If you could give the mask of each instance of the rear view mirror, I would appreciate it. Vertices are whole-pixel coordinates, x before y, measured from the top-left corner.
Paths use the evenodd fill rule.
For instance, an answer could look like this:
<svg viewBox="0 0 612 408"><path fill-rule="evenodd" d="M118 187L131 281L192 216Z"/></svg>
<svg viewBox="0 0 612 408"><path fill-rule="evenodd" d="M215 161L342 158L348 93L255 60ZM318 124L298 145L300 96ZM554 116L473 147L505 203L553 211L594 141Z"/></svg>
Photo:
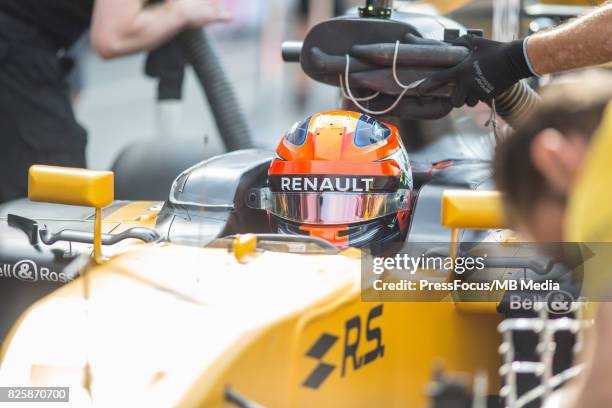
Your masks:
<svg viewBox="0 0 612 408"><path fill-rule="evenodd" d="M101 209L114 201L114 174L109 171L98 171L85 169L40 165L34 165L29 168L28 183L28 198L33 201L94 207L96 211L94 227L94 258L98 263L102 261L101 250Z"/></svg>
<svg viewBox="0 0 612 408"><path fill-rule="evenodd" d="M441 222L443 226L451 229L451 237L450 256L454 258L458 255L459 243L459 229L499 229L507 227L500 192L493 190L445 190L442 195ZM457 302L456 307L464 312L497 314L497 302Z"/></svg>
<svg viewBox="0 0 612 408"><path fill-rule="evenodd" d="M40 165L34 165L29 168L28 191L29 200L36 201L101 208L110 204L114 199L114 180L113 173L109 171L98 171L85 169Z"/></svg>
<svg viewBox="0 0 612 408"><path fill-rule="evenodd" d="M498 191L492 190L477 191L471 190L445 190L442 196L442 202L441 221L443 226L453 229L493 229L506 228L507 224L505 220L502 203L501 195Z"/></svg>

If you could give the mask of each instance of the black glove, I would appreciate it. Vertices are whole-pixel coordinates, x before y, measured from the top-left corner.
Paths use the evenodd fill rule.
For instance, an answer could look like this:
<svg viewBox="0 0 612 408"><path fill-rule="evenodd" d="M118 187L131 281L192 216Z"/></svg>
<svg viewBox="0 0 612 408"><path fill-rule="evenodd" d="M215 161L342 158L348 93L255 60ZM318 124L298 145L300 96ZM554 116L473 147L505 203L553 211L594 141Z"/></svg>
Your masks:
<svg viewBox="0 0 612 408"><path fill-rule="evenodd" d="M498 42L471 35L464 35L453 42L453 45L464 46L471 51L468 57L456 66L432 75L417 87L417 93L425 94L453 81L455 86L451 99L452 106L459 107L465 103L469 106L473 106L480 101L488 102L496 96L508 89L521 79L533 76L523 51L523 39L506 43Z"/></svg>

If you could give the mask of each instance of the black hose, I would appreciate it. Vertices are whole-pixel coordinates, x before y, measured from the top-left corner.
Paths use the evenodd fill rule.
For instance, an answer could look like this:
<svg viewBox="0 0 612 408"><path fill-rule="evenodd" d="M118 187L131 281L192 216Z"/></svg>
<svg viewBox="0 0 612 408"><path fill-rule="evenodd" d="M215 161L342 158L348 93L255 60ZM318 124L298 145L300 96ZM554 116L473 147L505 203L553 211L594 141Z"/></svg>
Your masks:
<svg viewBox="0 0 612 408"><path fill-rule="evenodd" d="M251 130L248 125L246 117L239 104L233 88L222 66L218 52L212 39L205 30L197 29L188 29L179 34L179 41L187 59L191 63L205 93L222 140L227 150L231 151L253 147L253 140Z"/></svg>

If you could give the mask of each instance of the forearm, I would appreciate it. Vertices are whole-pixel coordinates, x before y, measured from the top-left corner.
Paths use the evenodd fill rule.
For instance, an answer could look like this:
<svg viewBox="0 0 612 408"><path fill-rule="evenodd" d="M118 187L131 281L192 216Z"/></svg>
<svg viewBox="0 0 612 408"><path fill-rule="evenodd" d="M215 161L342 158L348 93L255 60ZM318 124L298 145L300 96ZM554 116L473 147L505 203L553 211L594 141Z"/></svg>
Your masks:
<svg viewBox="0 0 612 408"><path fill-rule="evenodd" d="M539 74L545 74L578 68L600 64L612 61L612 3L607 3L590 13L554 29L530 37L527 44L527 54L534 70Z"/></svg>
<svg viewBox="0 0 612 408"><path fill-rule="evenodd" d="M179 2L171 1L144 8L140 1L127 1L117 5L116 0L97 0L92 23L92 43L97 52L104 58L112 58L152 48L162 43L174 35L187 25L187 18L181 10ZM122 13L116 13L115 7L123 7Z"/></svg>

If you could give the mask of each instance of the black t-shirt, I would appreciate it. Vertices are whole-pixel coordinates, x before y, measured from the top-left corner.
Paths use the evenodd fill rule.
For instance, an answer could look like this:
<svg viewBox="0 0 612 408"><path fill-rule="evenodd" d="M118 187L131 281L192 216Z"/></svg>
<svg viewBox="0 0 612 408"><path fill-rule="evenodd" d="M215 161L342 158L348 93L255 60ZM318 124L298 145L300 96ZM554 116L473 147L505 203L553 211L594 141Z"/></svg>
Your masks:
<svg viewBox="0 0 612 408"><path fill-rule="evenodd" d="M29 25L35 27L58 48L68 48L77 40L90 25L93 8L94 0L0 0L0 12L16 18Z"/></svg>

